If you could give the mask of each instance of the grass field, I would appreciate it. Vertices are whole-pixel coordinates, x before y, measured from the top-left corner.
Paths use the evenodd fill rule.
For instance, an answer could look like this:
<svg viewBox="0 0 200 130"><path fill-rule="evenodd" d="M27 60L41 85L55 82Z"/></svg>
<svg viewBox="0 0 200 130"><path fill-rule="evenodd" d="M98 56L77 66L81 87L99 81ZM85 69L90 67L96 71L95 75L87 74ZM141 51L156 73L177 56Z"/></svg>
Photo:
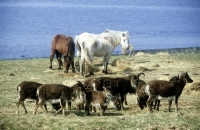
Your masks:
<svg viewBox="0 0 200 130"><path fill-rule="evenodd" d="M143 111L136 104L136 96L132 94L127 95L128 105L125 105L125 111L115 111L111 105L102 117L93 113L90 116L84 117L84 111L76 112L74 102L71 111L67 110L66 115L59 114L54 116L55 111L51 110L51 106L48 104L49 113L45 115L39 107L37 115L33 115L33 111L36 103L29 100L24 101L28 111L28 114L24 114L23 108L20 105L20 111L19 116L16 116L16 103L18 99L18 95L16 91L16 88L19 83L25 80L39 82L44 84L49 83L69 84L78 80L84 81L85 77L80 76L77 71L76 75L72 73L65 74L61 71L57 70L58 66L56 60L53 61L53 70L48 69L49 63L49 58L17 60L0 60L0 129L4 130L11 129L34 129L32 130L41 129L70 129L85 130L83 129L109 130L124 129L122 130L148 129L154 130L161 129L175 130L180 129L188 129L195 130L200 128L200 102L199 98L200 84L200 54L186 54L183 53L177 54L160 53L156 54L152 54L138 53L133 56L112 56L108 67L109 73L108 75L102 74L101 71L102 66L101 64L102 58L95 58L94 62L95 72L95 76L112 76L110 77L124 76L124 73L128 71L136 74L142 72L146 75L139 77L146 82L156 79L161 79L168 80L169 76L174 75L178 75L178 73L187 71L190 76L194 81L194 83L186 85L179 101L179 111L175 112L175 106L173 101L172 108L172 112L167 112L168 105L168 101L161 101L160 111L154 110L152 114L149 114L146 107Z"/></svg>

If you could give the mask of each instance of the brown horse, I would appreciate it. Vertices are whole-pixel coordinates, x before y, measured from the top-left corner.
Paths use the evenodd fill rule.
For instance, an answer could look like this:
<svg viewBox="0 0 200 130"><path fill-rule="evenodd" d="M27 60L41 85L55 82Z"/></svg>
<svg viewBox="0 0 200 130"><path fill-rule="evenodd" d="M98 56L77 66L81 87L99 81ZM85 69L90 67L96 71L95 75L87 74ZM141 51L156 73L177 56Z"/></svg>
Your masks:
<svg viewBox="0 0 200 130"><path fill-rule="evenodd" d="M76 73L75 72L74 62L75 46L75 45L72 37L63 35L64 34L59 34L55 36L52 41L52 52L50 56L50 67L48 68L52 69L52 63L55 53L58 61L59 70L61 69L61 65L63 65L61 59L62 55L64 55L64 73L68 73L68 70L70 66L71 63L72 65L72 72Z"/></svg>

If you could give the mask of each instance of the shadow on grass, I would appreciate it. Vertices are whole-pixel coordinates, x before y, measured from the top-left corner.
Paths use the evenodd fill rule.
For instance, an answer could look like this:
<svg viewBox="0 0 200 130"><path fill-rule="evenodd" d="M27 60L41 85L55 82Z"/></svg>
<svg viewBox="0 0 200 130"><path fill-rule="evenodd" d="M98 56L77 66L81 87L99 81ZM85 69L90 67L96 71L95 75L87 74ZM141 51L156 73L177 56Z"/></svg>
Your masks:
<svg viewBox="0 0 200 130"><path fill-rule="evenodd" d="M86 117L85 112L84 110L80 111L72 110L71 111L67 110L65 112L65 116L70 117ZM122 116L123 115L120 111L118 112L119 111L114 111L112 112L108 110L105 111L103 116ZM100 116L100 111L97 111L97 113L93 112L92 113L91 111L89 116ZM53 116L54 116L56 112L54 111L50 111L49 114ZM62 115L62 111L58 113L58 115ZM39 113L37 114L41 114L43 113Z"/></svg>

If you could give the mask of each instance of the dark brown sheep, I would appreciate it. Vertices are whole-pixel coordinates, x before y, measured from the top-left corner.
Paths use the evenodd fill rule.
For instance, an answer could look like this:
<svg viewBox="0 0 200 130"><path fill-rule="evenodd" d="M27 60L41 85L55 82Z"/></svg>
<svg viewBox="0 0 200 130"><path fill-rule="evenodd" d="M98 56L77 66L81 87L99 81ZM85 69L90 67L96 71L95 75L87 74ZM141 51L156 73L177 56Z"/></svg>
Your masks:
<svg viewBox="0 0 200 130"><path fill-rule="evenodd" d="M159 110L160 103L160 99L157 99L155 100L154 109ZM179 79L179 75L177 76L173 76L168 80L171 81L178 81ZM168 108L170 112L170 110L172 102L174 99L175 98L169 99L171 98L168 98L169 104L169 108Z"/></svg>
<svg viewBox="0 0 200 130"><path fill-rule="evenodd" d="M144 74L145 73L140 73L137 75L129 75L129 77L109 78L111 77L101 77L92 79L88 79L92 81L88 82L90 81L86 81L84 83L84 86L87 86L89 88L93 88L93 90L103 91L103 86L108 87L106 86L110 86L110 88L106 88L114 95L116 95L120 94L121 100L121 110L123 110L123 102L126 101L126 94L131 93L135 93L136 91L137 86L139 82L138 83L140 75ZM85 83L86 82L86 85Z"/></svg>
<svg viewBox="0 0 200 130"><path fill-rule="evenodd" d="M72 72L76 73L75 72L74 62L75 46L75 45L72 37L63 35L64 34L59 34L55 36L52 41L52 52L50 56L50 67L48 68L52 69L52 62L55 54L56 54L58 62L58 64L59 68L57 69L61 69L62 62L61 59L62 55L64 55L64 72L67 73L68 73L68 70L70 66L71 63L72 67Z"/></svg>
<svg viewBox="0 0 200 130"><path fill-rule="evenodd" d="M104 90L102 91L97 91L89 90L91 91L86 90L84 86L83 86L81 90L84 94L84 98L83 98L85 101L85 115L90 115L90 109L91 107L96 108L94 107L99 107L101 111L100 115L103 116L104 113L107 108L109 103L112 101L114 106L115 106L115 108L119 109L121 108L120 103L119 97L116 97L120 95L114 96L112 95L110 91L105 88L107 87L103 87ZM94 109L95 111L96 113L96 109Z"/></svg>
<svg viewBox="0 0 200 130"><path fill-rule="evenodd" d="M61 111L63 111L63 115L65 115L65 109L66 101L69 102L74 101L80 91L83 86L83 84L82 83L78 81L78 83L77 83L71 87L65 86L66 85L56 84L46 84L42 85L37 89L37 93L39 100L35 109L34 113L35 115L39 106L40 106L44 113L46 113L48 112L44 110L43 107L42 107L45 102L49 100L58 100L60 103L61 108L60 109L56 111L55 115L56 115Z"/></svg>
<svg viewBox="0 0 200 130"><path fill-rule="evenodd" d="M151 81L142 87L139 93L138 92L139 104L140 108L143 109L146 104L149 110L149 113L153 112L152 111L151 105L154 100L158 98L158 99L165 98L170 98L175 97L176 112L177 110L178 112L178 98L181 94L183 89L187 82L188 83L192 83L193 81L189 76L186 71L186 73L182 73L179 80L177 81L173 81L155 80ZM169 104L169 112L170 110L171 104ZM147 97L147 102L145 102L146 100Z"/></svg>
<svg viewBox="0 0 200 130"><path fill-rule="evenodd" d="M19 105L21 104L23 107L25 111L26 114L27 112L27 110L24 104L25 99L31 99L36 101L36 105L38 101L38 97L36 95L37 88L41 85L43 84L35 82L29 81L24 81L20 83L17 87L17 91L19 95L19 99L17 103L16 102L17 109L16 114L19 115ZM46 104L44 104L46 111L47 109Z"/></svg>
<svg viewBox="0 0 200 130"><path fill-rule="evenodd" d="M36 105L38 101L38 98L36 94L37 88L41 85L43 84L31 81L24 81L20 83L17 87L17 91L19 95L19 99L17 103L16 102L17 109L16 114L19 115L19 105L21 104L23 107L25 111L26 114L27 112L27 110L24 104L25 99L31 99L36 101ZM53 109L57 110L60 109L60 104L54 102L50 102L51 105ZM44 106L46 111L47 111L47 107L45 103Z"/></svg>

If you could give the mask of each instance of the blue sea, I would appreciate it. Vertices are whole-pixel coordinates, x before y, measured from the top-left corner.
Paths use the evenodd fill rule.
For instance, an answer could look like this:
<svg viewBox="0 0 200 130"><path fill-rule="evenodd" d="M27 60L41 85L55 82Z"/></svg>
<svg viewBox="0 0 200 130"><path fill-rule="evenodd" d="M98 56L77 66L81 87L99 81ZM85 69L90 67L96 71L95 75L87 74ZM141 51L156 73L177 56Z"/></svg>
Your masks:
<svg viewBox="0 0 200 130"><path fill-rule="evenodd" d="M130 41L135 50L163 49L176 48L200 47L200 0L120 0L62 0L55 1L51 0L46 1L38 0L0 0L0 59L15 59L49 57L51 52L51 41L56 34L64 34L74 37L84 32L97 33L101 33L107 29L110 29L120 31L128 31L130 36ZM118 46L115 50L115 52L121 52L121 46Z"/></svg>

